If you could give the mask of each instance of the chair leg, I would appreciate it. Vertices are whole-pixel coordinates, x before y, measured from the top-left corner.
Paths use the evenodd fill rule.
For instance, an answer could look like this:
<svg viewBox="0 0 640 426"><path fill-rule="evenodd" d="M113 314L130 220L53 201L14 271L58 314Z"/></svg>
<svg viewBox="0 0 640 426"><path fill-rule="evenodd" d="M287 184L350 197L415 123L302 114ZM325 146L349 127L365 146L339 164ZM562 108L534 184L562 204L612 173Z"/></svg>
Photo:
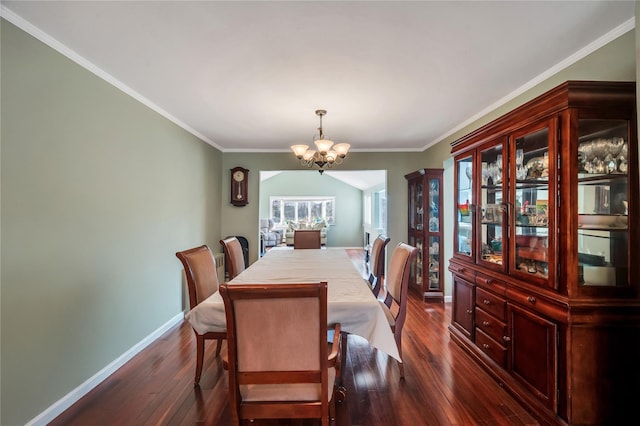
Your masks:
<svg viewBox="0 0 640 426"><path fill-rule="evenodd" d="M400 359L403 360L402 353L401 338L401 334L396 337L396 341L398 349L398 352L400 356ZM404 373L404 365L403 361L398 361L398 365L400 374L400 379L402 380L405 378Z"/></svg>
<svg viewBox="0 0 640 426"><path fill-rule="evenodd" d="M340 337L340 359L336 369L337 369L336 374L337 379L334 388L334 401L338 403L344 402L346 398L346 389L343 384L343 377L344 367L346 363L347 349L348 333L344 332L341 332Z"/></svg>
<svg viewBox="0 0 640 426"><path fill-rule="evenodd" d="M204 352L204 338L202 335L196 334L196 371L194 381L194 385L198 385L200 380L203 366Z"/></svg>
<svg viewBox="0 0 640 426"><path fill-rule="evenodd" d="M329 421L334 421L335 419L336 407L335 394L333 398L329 401Z"/></svg>
<svg viewBox="0 0 640 426"><path fill-rule="evenodd" d="M223 339L219 338L221 339L217 339L216 356L218 356L219 355L221 350L222 344Z"/></svg>
<svg viewBox="0 0 640 426"><path fill-rule="evenodd" d="M345 332L341 332L340 335L341 343L340 341L341 346L340 351L341 351L340 358L340 362L338 378L338 383L339 387L343 387L343 378L342 378L344 367L346 363L347 352L347 348L348 334Z"/></svg>
<svg viewBox="0 0 640 426"><path fill-rule="evenodd" d="M398 366L400 374L400 379L403 380L405 379L404 372L404 365L402 361L398 361Z"/></svg>

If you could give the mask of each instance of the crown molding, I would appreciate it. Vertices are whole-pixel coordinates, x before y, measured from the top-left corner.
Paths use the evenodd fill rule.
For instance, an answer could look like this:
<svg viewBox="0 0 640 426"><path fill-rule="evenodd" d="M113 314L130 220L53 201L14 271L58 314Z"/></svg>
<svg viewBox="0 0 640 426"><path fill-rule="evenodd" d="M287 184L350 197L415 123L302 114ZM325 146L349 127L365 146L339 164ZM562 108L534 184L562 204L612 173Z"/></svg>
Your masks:
<svg viewBox="0 0 640 426"><path fill-rule="evenodd" d="M522 94L554 75L568 67L626 33L635 28L635 18L631 18L626 21L557 64L543 72L517 89L495 102L426 145L421 149L425 150L442 141L448 137L469 125Z"/></svg>

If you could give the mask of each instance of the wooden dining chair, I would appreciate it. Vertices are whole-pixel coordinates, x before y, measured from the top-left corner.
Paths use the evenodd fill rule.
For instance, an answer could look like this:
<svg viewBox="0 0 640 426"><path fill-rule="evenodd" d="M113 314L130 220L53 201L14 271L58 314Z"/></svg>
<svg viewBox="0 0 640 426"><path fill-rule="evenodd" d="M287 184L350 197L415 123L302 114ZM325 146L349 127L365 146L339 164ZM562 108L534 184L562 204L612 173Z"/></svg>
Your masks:
<svg viewBox="0 0 640 426"><path fill-rule="evenodd" d="M402 329L406 318L408 291L408 285L411 265L417 255L418 249L405 243L399 243L394 250L392 254L386 278L386 287L387 293L384 301L379 301L382 307L394 335L400 357L402 360L402 348L401 344L402 336ZM399 362L400 377L404 379L404 367L403 362Z"/></svg>
<svg viewBox="0 0 640 426"><path fill-rule="evenodd" d="M219 241L222 246L225 254L225 260L227 267L229 281L245 270L245 264L242 246L236 237L228 237Z"/></svg>
<svg viewBox="0 0 640 426"><path fill-rule="evenodd" d="M194 309L198 304L213 294L218 290L219 283L216 270L216 264L212 253L208 246L203 245L195 248L182 251L176 253L177 258L182 262L187 282L189 297L190 309ZM203 364L205 340L213 339L217 340L216 356L220 353L222 341L226 339L226 331L214 332L208 332L202 335L193 328L196 338L196 368L194 384L198 385L200 380Z"/></svg>
<svg viewBox="0 0 640 426"><path fill-rule="evenodd" d="M321 249L321 230L295 230L294 235L294 249Z"/></svg>
<svg viewBox="0 0 640 426"><path fill-rule="evenodd" d="M229 372L229 402L234 426L246 419L284 419L319 418L323 425L328 425L330 414L335 412L333 396L335 369L329 366L339 355L339 339L335 339L331 352L327 356L327 282L298 284L222 284L219 289L224 302L228 333L228 357L226 365ZM340 334L340 324L336 324L333 328L336 335Z"/></svg>
<svg viewBox="0 0 640 426"><path fill-rule="evenodd" d="M376 298L378 297L384 284L385 264L385 249L391 238L381 234L376 237L373 243L370 260L368 281Z"/></svg>

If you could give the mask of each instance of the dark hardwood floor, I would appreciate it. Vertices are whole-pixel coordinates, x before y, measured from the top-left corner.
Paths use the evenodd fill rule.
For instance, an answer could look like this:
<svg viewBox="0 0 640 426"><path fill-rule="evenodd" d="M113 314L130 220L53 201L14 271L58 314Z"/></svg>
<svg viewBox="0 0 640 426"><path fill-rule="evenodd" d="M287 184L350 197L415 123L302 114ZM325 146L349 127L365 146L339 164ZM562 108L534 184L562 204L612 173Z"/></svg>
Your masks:
<svg viewBox="0 0 640 426"><path fill-rule="evenodd" d="M407 425L536 425L540 424L484 371L475 365L465 353L450 340L447 328L450 321L451 304L424 303L416 291L412 291L409 298L408 315L403 334L403 352L405 363L405 380L400 380L396 362L384 353L371 348L367 341L357 336L349 335L347 358L343 372L348 399L336 405L335 425L361 425L374 426ZM52 425L229 425L231 419L227 395L227 380L221 357L215 357L215 341L207 344L202 379L199 387L192 386L195 367L195 338L189 323L185 322L169 331L53 421ZM304 425L319 424L311 421L298 422L254 421L254 425L300 424ZM350 251L355 264L364 265L361 251Z"/></svg>

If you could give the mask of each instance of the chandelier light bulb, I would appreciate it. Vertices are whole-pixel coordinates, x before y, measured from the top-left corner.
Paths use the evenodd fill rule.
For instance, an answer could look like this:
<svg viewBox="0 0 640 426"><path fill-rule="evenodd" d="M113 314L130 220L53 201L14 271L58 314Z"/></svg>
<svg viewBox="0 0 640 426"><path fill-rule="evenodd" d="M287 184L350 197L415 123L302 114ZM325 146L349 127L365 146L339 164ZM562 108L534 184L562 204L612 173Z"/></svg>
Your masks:
<svg viewBox="0 0 640 426"><path fill-rule="evenodd" d="M308 145L300 144L296 145L292 145L291 148L294 153L298 159L302 159L305 153L308 149Z"/></svg>
<svg viewBox="0 0 640 426"><path fill-rule="evenodd" d="M337 154L339 157L344 158L348 152L350 148L350 144L346 143L338 143L333 146L333 149Z"/></svg>
<svg viewBox="0 0 640 426"><path fill-rule="evenodd" d="M315 144L318 151L323 155L325 155L331 148L334 144L333 141L325 139L319 139L314 141Z"/></svg>

